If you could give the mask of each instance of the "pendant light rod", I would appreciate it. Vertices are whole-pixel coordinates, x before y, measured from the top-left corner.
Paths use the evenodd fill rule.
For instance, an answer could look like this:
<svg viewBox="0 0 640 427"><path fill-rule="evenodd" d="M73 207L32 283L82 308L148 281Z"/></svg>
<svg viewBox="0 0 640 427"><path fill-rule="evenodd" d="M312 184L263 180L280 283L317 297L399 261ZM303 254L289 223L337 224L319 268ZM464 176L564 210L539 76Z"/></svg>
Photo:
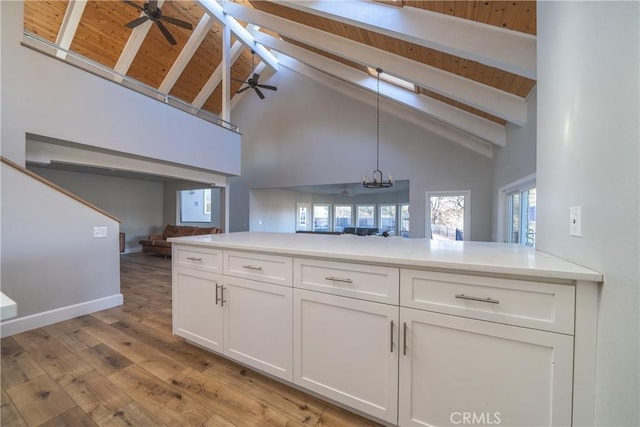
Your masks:
<svg viewBox="0 0 640 427"><path fill-rule="evenodd" d="M384 71L378 67L376 68L377 76L376 118L376 168L373 172L373 176L372 180L368 180L366 177L362 176L363 186L366 188L387 188L393 186L392 178L390 175L387 181L383 181L383 175L380 169L379 162L380 132L379 133L380 111L380 74Z"/></svg>

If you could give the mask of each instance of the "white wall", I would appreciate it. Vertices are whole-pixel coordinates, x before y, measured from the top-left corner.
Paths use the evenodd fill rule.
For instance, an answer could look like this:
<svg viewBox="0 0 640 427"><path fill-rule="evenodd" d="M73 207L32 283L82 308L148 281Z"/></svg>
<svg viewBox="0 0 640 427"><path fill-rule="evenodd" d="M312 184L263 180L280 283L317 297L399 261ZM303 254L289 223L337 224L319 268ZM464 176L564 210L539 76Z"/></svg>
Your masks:
<svg viewBox="0 0 640 427"><path fill-rule="evenodd" d="M3 163L1 187L2 197L1 225L2 233L1 283L3 292L17 303L18 317L1 323L2 335L5 336L121 304L118 240L119 227L117 222ZM107 227L107 238L93 239L94 226Z"/></svg>
<svg viewBox="0 0 640 427"><path fill-rule="evenodd" d="M133 179L94 174L74 172L31 166L29 169L90 202L121 220L120 231L125 233L125 252L132 252L141 251L139 240L157 232L161 232L164 222L163 216L164 202L164 186L162 182Z"/></svg>
<svg viewBox="0 0 640 427"><path fill-rule="evenodd" d="M263 101L248 92L233 110L232 121L240 126L243 133L242 162L242 177L230 179L231 197L231 231L249 230L249 190L259 188L270 188L317 184L356 182L363 175L370 175L375 167L376 131L375 95L371 95L372 105L355 100L286 68L282 67L267 83L278 86L278 92L269 92ZM411 237L425 237L425 192L431 190L471 190L472 240L491 240L492 182L491 159L483 156L385 112L387 103L381 100L380 129L380 166L385 174L393 174L394 179L410 179Z"/></svg>
<svg viewBox="0 0 640 427"><path fill-rule="evenodd" d="M57 60L20 45L23 31L23 2L3 0L1 28L1 85L2 116L1 121L2 155L21 165L25 164L25 134L29 133L108 149L229 174L238 174L240 170L240 135L120 86Z"/></svg>
<svg viewBox="0 0 640 427"><path fill-rule="evenodd" d="M605 278L599 301L595 426L640 426L639 363L640 214L639 107L640 2L584 2L538 1L538 147L537 151L538 227L537 245L539 249L603 273ZM569 236L569 210L570 206L582 206L582 238Z"/></svg>

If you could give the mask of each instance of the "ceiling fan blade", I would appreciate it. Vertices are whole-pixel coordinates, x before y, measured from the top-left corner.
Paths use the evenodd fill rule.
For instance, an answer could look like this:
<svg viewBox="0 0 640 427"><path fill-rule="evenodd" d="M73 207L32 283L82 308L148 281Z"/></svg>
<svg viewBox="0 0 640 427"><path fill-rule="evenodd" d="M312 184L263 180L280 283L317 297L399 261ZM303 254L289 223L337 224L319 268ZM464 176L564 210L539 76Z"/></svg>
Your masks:
<svg viewBox="0 0 640 427"><path fill-rule="evenodd" d="M264 89L275 90L273 91L277 90L277 87L269 85L258 84L257 86Z"/></svg>
<svg viewBox="0 0 640 427"><path fill-rule="evenodd" d="M143 7L140 6L132 1L128 0L122 0L123 2L124 3L134 7L138 9L143 12L145 12L144 11Z"/></svg>
<svg viewBox="0 0 640 427"><path fill-rule="evenodd" d="M256 92L260 98L261 99L265 99L265 97L263 93L262 93L258 87L254 87L254 88Z"/></svg>
<svg viewBox="0 0 640 427"><path fill-rule="evenodd" d="M190 30L194 29L190 23L174 18L167 16L161 15L160 19L166 22L186 29Z"/></svg>
<svg viewBox="0 0 640 427"><path fill-rule="evenodd" d="M142 16L124 25L127 27L132 29L140 25L145 22L149 19L147 16Z"/></svg>
<svg viewBox="0 0 640 427"><path fill-rule="evenodd" d="M242 88L237 91L236 90L236 94L242 93L243 92L251 88L250 86L245 86L247 87Z"/></svg>
<svg viewBox="0 0 640 427"><path fill-rule="evenodd" d="M163 24L159 21L155 21L156 24L167 40L171 45L176 45L177 43L173 36L171 34Z"/></svg>

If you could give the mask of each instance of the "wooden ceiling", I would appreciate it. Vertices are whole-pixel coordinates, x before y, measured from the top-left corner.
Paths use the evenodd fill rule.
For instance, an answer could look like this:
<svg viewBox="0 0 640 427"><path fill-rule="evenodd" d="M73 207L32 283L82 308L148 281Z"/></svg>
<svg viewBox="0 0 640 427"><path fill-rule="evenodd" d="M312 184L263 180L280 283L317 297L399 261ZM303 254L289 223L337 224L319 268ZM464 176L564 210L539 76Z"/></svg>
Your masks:
<svg viewBox="0 0 640 427"><path fill-rule="evenodd" d="M59 43L62 33L71 31L72 38L68 49L152 87L164 89L171 95L189 104L199 99L196 106L217 115L222 112L221 84L210 93L202 90L222 60L222 24L215 19L206 32L178 76L172 76L173 85L165 81L180 54L188 45L193 32L175 25L166 25L178 44L171 46L156 26L152 24L128 66L120 64L134 31L124 25L139 17L140 11L120 1L89 0L82 10L77 27L70 30L64 14L83 2L72 0L26 0L24 4L24 29L54 43ZM357 24L353 25L324 15L292 7L290 2L256 1L236 0L236 4L255 11L280 18L396 55L399 60L407 59L489 87L522 99L527 97L536 84L532 78L406 40ZM421 9L532 36L536 35L536 1L412 1L377 1L382 6L391 5L419 16ZM501 126L507 125L508 119L493 114L479 103L466 102L448 97L446 90L417 86L415 91L417 96L434 99ZM194 30L208 10L198 1L167 0L160 3L162 14L191 23ZM375 68L377 64L365 64L355 58L326 51L317 46L313 47L294 37L282 36L282 40L292 45L337 62L366 75L368 66ZM231 93L235 93L252 73L252 62L250 50L246 46L231 67L232 74ZM266 31L273 37L283 33L277 28L266 28L262 26L261 31ZM144 0L135 0L135 4L144 5Z"/></svg>

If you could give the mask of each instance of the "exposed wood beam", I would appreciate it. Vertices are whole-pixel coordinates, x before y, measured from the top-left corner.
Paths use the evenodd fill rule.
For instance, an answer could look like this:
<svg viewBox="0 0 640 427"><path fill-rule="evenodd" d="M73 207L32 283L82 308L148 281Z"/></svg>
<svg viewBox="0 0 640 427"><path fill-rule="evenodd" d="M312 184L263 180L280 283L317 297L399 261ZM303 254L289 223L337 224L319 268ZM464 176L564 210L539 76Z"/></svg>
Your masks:
<svg viewBox="0 0 640 427"><path fill-rule="evenodd" d="M221 62L212 74L193 101L191 105L195 108L200 109L211 95L215 89L220 83L222 81L223 67L223 63ZM241 42L237 41L236 40L230 50L231 64L235 62L241 54L244 46Z"/></svg>
<svg viewBox="0 0 640 427"><path fill-rule="evenodd" d="M532 79L536 80L536 37L531 35L427 10L405 6L401 8L370 1L288 1L273 1L273 2L308 13L344 23L453 55L475 61Z"/></svg>
<svg viewBox="0 0 640 427"><path fill-rule="evenodd" d="M261 46L256 44L249 32L235 19L224 12L222 6L215 0L199 0L199 2L204 8L206 12L210 14L218 20L224 25L228 26L238 39L247 46L255 51L259 58L269 66L275 70L277 70L278 64L277 60L268 50Z"/></svg>
<svg viewBox="0 0 640 427"><path fill-rule="evenodd" d="M399 104L452 126L476 137L503 147L506 143L506 127L439 101L407 90L385 81L380 81L380 93L382 97L388 98ZM256 41L318 70L326 73L365 90L375 93L377 86L377 79L353 68L300 47L259 32L254 32Z"/></svg>
<svg viewBox="0 0 640 427"><path fill-rule="evenodd" d="M168 93L174 85L203 41L206 36L213 26L215 21L209 14L203 14L203 15L180 53L173 64L171 68L160 85L158 89L161 92Z"/></svg>
<svg viewBox="0 0 640 427"><path fill-rule="evenodd" d="M114 68L114 71L122 75L126 75L134 59L153 23L150 19L142 24L133 29L129 38ZM158 0L157 6L160 8L164 2L164 0ZM140 17L145 16L141 11ZM121 80L120 78L116 78L116 80Z"/></svg>
<svg viewBox="0 0 640 427"><path fill-rule="evenodd" d="M76 32L84 10L88 1L85 0L72 0L68 3L61 26L56 39L56 45L66 50L69 49ZM66 52L57 49L56 56L62 59L66 59Z"/></svg>
<svg viewBox="0 0 640 427"><path fill-rule="evenodd" d="M525 100L517 96L431 66L360 43L266 13L226 1L223 10L239 19L271 29L283 36L292 38L311 46L373 68L380 67L388 74L398 77L443 95L521 126L526 124L527 114Z"/></svg>

